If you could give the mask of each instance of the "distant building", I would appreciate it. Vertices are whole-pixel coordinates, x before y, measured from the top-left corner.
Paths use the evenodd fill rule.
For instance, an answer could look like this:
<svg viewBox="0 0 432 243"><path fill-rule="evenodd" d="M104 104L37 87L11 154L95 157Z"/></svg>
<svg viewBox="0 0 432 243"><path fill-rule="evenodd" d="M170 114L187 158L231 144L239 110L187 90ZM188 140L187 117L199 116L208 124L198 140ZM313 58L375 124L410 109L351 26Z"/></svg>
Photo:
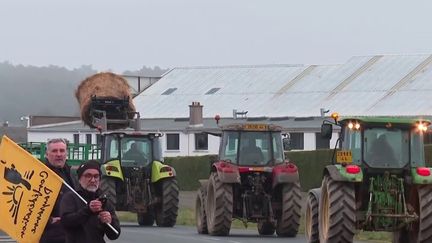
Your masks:
<svg viewBox="0 0 432 243"><path fill-rule="evenodd" d="M203 129L210 129L216 127L213 118L217 113L221 118L221 123L241 122L246 120L256 122L271 122L282 126L291 135L292 149L309 150L334 146L335 139L329 142L321 141L318 135L323 118L333 112L337 112L342 116L400 116L432 118L432 111L429 99L432 95L432 55L386 55L376 56L353 57L348 62L338 65L279 65L175 68L166 73L161 79L137 95L134 100L137 111L141 114L143 131L159 131L165 134L162 140L164 156L195 155L217 153L218 137L208 137L207 148L201 144L197 147L196 139L204 139L189 129L189 106L194 102L199 102L203 107ZM44 126L29 127L29 141L37 141L52 136L66 136L73 141L94 143L97 137L93 130L83 127L81 121Z"/></svg>

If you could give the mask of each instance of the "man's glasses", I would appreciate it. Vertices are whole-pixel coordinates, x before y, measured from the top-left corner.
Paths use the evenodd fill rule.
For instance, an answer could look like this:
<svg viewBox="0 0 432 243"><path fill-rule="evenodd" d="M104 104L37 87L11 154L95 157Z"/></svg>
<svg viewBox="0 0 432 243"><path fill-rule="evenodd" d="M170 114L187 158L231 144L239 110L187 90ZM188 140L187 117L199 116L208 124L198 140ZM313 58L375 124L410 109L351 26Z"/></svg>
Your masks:
<svg viewBox="0 0 432 243"><path fill-rule="evenodd" d="M87 174L83 174L83 177L88 180L90 181L92 179L99 180L100 178L100 174L95 174L85 173Z"/></svg>

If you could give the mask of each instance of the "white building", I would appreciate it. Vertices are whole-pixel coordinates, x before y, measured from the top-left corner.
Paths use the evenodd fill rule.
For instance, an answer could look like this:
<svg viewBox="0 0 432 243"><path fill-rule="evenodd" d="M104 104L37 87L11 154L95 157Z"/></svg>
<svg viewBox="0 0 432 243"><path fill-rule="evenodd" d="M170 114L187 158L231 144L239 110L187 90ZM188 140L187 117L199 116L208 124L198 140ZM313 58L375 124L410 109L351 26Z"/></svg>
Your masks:
<svg viewBox="0 0 432 243"><path fill-rule="evenodd" d="M245 114L249 121L274 123L283 126L291 135L294 149L312 150L317 148L332 146L335 141L325 144L317 137L322 121L322 111L338 112L341 116L407 116L432 118L432 105L428 99L432 94L432 55L410 55L378 56L353 57L348 62L338 65L275 65L253 66L202 67L175 68L166 73L160 80L138 95L133 101L142 118L142 128L146 131L160 131L166 135L162 138L162 149L165 156L198 155L217 152L218 138L210 136L204 149L195 146L195 135L188 130L189 122L189 105L193 102L200 102L203 106L204 128L211 128L215 126L213 118L216 114L220 115L222 123L234 122L236 114ZM81 122L30 127L28 141L43 141L50 137L65 137L73 141L86 142L95 142L96 138L95 132L83 126Z"/></svg>

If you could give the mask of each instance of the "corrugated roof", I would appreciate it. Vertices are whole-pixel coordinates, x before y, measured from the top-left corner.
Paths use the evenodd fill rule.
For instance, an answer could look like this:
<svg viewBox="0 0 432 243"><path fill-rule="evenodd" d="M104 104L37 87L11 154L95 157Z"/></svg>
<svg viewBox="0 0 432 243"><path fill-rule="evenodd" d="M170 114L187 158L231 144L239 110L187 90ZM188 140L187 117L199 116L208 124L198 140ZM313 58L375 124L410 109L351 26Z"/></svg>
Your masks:
<svg viewBox="0 0 432 243"><path fill-rule="evenodd" d="M374 116L380 115L405 116L432 116L432 105L428 98L432 97L432 71L431 67L432 55L382 55L374 56L353 57L344 64L336 65L275 65L253 66L209 67L196 67L174 68L153 85L134 99L134 103L142 118L162 118L185 117L189 116L189 105L194 101L200 102L204 107L203 113L204 117L213 117L216 113L223 117L232 117L233 109L240 111L248 111L247 116L252 117L266 116L271 117L280 117L284 116L299 117L320 116L320 108L330 109L332 112L336 111L345 116L353 115ZM168 96L161 94L171 88L178 88ZM210 89L220 88L214 94L206 94Z"/></svg>

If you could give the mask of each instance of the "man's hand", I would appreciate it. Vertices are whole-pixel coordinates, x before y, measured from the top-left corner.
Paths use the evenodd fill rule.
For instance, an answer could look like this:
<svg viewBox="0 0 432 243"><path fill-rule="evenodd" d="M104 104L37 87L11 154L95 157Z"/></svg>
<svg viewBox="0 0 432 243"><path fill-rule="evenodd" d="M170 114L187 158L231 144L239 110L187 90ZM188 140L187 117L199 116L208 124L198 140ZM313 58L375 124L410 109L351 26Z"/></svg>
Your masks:
<svg viewBox="0 0 432 243"><path fill-rule="evenodd" d="M94 213L97 213L102 211L102 203L101 201L96 199L97 200L94 200L90 201L88 205L90 210Z"/></svg>
<svg viewBox="0 0 432 243"><path fill-rule="evenodd" d="M99 216L100 221L103 223L108 223L110 224L112 220L110 212L106 211L101 211L103 212L100 212L98 216Z"/></svg>

